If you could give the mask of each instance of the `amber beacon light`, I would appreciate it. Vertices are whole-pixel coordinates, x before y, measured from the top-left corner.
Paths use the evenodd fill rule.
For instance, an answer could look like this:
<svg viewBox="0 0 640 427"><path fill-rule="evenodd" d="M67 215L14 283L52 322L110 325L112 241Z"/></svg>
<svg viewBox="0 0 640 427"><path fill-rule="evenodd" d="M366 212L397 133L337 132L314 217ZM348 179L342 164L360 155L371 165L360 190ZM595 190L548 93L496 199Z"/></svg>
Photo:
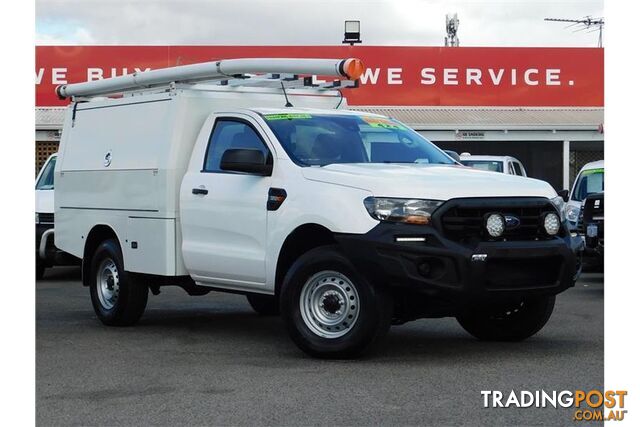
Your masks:
<svg viewBox="0 0 640 427"><path fill-rule="evenodd" d="M351 80L356 80L363 74L364 70L364 66L363 62L359 59L355 58L348 58L350 59L345 59L342 65L342 74L346 77Z"/></svg>

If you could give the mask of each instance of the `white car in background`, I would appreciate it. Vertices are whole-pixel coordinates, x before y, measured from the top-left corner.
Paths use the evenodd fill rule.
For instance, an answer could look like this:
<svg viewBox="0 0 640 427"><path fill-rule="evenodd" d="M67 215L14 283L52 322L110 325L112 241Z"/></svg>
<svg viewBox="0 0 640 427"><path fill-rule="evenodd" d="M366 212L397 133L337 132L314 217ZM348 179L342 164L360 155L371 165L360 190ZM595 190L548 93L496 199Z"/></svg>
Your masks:
<svg viewBox="0 0 640 427"><path fill-rule="evenodd" d="M460 163L466 166L482 170L497 172L526 177L527 176L525 168L519 160L513 157L509 156L477 155L472 155L469 153L462 153L460 156Z"/></svg>
<svg viewBox="0 0 640 427"><path fill-rule="evenodd" d="M35 198L36 246L36 279L42 279L46 268L56 265L73 265L78 264L78 259L56 248L54 244L54 171L57 158L57 152L49 157L41 169L36 179Z"/></svg>
<svg viewBox="0 0 640 427"><path fill-rule="evenodd" d="M44 247L45 249L50 235L52 237L54 222L54 172L57 154L53 154L47 160L41 169L36 179L35 198L36 243L36 278L41 279L48 264L44 256L40 257L40 247L44 237Z"/></svg>
<svg viewBox="0 0 640 427"><path fill-rule="evenodd" d="M569 227L572 231L576 229L579 217L581 206L585 198L590 194L599 193L604 191L604 159L599 161L591 162L582 167L574 182L568 202L565 205L565 215L569 223Z"/></svg>

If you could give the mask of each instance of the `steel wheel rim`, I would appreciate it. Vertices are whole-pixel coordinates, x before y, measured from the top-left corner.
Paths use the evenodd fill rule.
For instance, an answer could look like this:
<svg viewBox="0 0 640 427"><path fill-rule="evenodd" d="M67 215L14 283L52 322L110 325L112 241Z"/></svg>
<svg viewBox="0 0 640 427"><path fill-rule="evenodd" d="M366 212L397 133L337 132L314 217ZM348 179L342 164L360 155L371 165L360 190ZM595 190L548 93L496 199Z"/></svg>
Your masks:
<svg viewBox="0 0 640 427"><path fill-rule="evenodd" d="M115 263L111 258L107 258L101 262L97 272L97 295L101 305L107 310L113 309L118 299L119 293L119 273Z"/></svg>
<svg viewBox="0 0 640 427"><path fill-rule="evenodd" d="M360 302L358 293L352 282L344 275L335 271L322 271L309 278L303 286L300 296L300 309L304 323L315 335L325 338L334 339L346 335L354 326L358 318L360 307Z"/></svg>

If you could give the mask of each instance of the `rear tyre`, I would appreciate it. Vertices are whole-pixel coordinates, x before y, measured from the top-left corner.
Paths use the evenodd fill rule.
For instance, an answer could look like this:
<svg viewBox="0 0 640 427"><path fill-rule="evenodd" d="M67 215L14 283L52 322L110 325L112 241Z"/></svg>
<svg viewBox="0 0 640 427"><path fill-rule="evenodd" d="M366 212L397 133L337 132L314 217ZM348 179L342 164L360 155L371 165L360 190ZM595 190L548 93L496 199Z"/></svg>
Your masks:
<svg viewBox="0 0 640 427"><path fill-rule="evenodd" d="M92 303L97 316L105 325L114 326L127 326L135 324L142 315L146 307L148 295L148 286L133 279L123 268L123 259L121 249L116 240L110 239L101 243L96 250L91 262L89 282Z"/></svg>
<svg viewBox="0 0 640 427"><path fill-rule="evenodd" d="M374 286L358 273L347 258L341 254L336 246L327 246L314 249L301 256L288 271L283 284L280 303L282 315L291 338L299 348L311 356L323 358L354 358L368 350L385 335L390 326L393 309L393 299L380 289Z"/></svg>
<svg viewBox="0 0 640 427"><path fill-rule="evenodd" d="M537 333L547 322L551 316L555 303L555 296L545 296L528 298L514 303L479 307L472 308L457 317L458 322L469 333L480 340L497 341L518 341L523 340Z"/></svg>
<svg viewBox="0 0 640 427"><path fill-rule="evenodd" d="M246 297L249 303L255 312L263 316L272 316L280 314L279 300L276 296L255 294L247 294Z"/></svg>

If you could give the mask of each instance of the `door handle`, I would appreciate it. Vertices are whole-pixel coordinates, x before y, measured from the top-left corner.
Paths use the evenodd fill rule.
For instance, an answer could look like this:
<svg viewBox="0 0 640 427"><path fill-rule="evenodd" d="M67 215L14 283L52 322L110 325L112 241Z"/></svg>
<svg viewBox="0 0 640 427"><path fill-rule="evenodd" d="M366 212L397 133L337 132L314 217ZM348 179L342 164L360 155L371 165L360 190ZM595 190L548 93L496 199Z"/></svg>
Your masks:
<svg viewBox="0 0 640 427"><path fill-rule="evenodd" d="M201 188L193 188L192 190L192 194L197 195L206 195L208 194L208 190L205 188Z"/></svg>

